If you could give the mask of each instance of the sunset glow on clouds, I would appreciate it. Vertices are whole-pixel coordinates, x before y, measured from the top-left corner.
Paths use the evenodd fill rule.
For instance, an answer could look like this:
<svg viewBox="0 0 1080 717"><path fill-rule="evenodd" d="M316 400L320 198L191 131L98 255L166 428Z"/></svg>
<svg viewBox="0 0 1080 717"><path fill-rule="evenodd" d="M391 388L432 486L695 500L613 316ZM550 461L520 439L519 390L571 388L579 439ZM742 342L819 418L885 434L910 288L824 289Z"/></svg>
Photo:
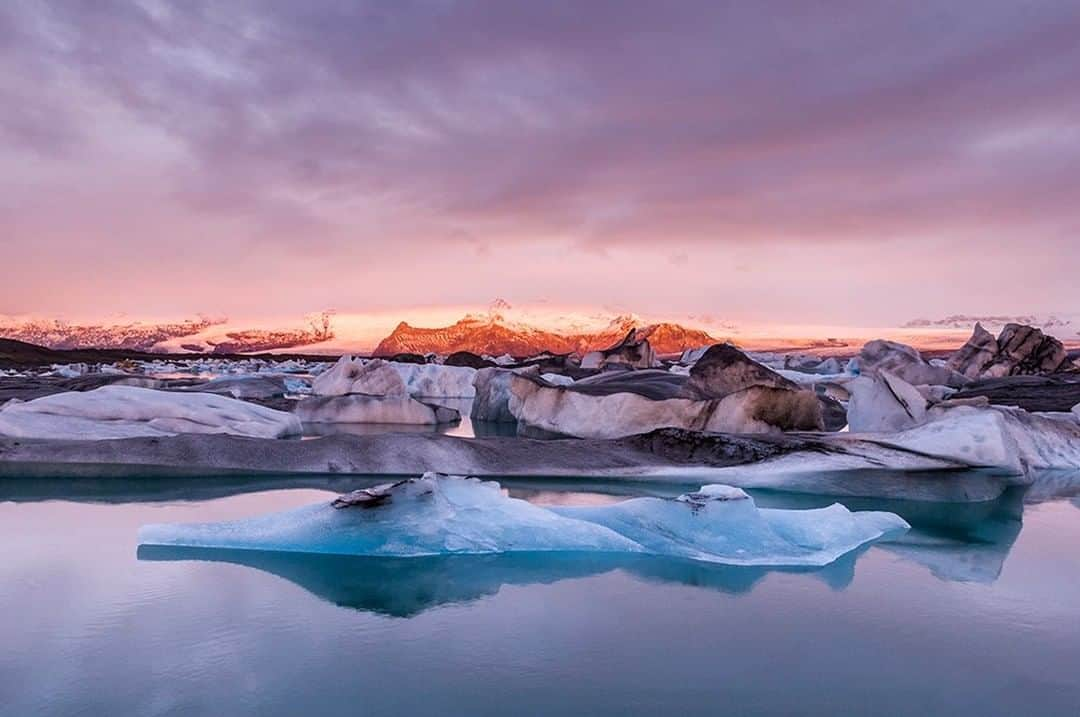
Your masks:
<svg viewBox="0 0 1080 717"><path fill-rule="evenodd" d="M1066 3L960 2L933 4L652 2L521 3L485 2L11 2L0 3L0 240L6 271L0 287L0 314L179 316L201 311L238 317L298 316L330 306L351 313L391 313L404 307L483 305L498 295L518 304L549 302L738 321L886 326L912 318L962 312L1069 312L1080 306L1080 82L1080 5Z"/></svg>

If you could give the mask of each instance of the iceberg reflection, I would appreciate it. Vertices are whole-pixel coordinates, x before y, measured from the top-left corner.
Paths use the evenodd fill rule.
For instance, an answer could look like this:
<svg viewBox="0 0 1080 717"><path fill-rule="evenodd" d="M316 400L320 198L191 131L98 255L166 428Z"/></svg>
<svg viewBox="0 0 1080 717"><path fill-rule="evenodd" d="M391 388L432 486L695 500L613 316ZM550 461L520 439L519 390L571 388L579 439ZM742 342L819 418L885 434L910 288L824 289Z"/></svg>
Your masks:
<svg viewBox="0 0 1080 717"><path fill-rule="evenodd" d="M292 582L321 599L338 606L396 617L410 617L443 605L467 603L497 594L503 587L548 584L621 570L651 582L683 584L733 594L747 594L769 573L801 573L821 580L832 589L844 589L853 579L855 561L865 550L855 551L822 568L764 568L720 565L652 556L591 553L511 553L480 555L452 555L406 558L381 558L248 550L235 550L141 545L137 551L139 561L203 561L228 563L257 569Z"/></svg>

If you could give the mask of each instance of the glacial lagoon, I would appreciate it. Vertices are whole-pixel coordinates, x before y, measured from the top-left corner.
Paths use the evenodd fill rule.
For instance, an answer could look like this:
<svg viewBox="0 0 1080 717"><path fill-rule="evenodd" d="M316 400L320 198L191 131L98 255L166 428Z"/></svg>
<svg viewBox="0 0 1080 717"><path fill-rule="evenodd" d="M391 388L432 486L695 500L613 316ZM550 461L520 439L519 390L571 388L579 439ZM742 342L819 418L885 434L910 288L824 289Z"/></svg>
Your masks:
<svg viewBox="0 0 1080 717"><path fill-rule="evenodd" d="M728 714L886 714L1075 715L1080 704L1080 497L1080 480L1060 476L987 502L958 504L842 499L851 510L886 510L902 516L913 528L897 540L874 543L822 568L774 569L723 566L679 559L596 553L539 553L383 558L138 546L137 533L145 524L225 521L298 508L377 481L353 477L287 476L261 479L232 478L124 480L5 478L0 484L2 646L0 652L0 715L283 715ZM544 506L607 505L638 495L678 495L686 486L564 481L504 481L511 495ZM814 508L834 502L833 498L750 491L761 507Z"/></svg>

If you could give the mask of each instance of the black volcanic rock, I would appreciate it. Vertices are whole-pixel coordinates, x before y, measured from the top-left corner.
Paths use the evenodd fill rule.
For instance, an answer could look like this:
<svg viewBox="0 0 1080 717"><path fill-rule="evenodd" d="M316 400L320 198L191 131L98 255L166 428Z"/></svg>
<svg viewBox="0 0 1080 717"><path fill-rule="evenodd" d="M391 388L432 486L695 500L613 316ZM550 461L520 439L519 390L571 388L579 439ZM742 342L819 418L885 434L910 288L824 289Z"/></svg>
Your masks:
<svg viewBox="0 0 1080 717"><path fill-rule="evenodd" d="M473 353L466 351L460 351L450 354L444 361L444 365L451 366L468 367L477 369L493 367L497 364Z"/></svg>
<svg viewBox="0 0 1080 717"><path fill-rule="evenodd" d="M0 338L0 368L33 366L56 363L69 363L90 362L100 360L94 352L88 351L68 351L56 350L13 339Z"/></svg>
<svg viewBox="0 0 1080 717"><path fill-rule="evenodd" d="M429 362L426 357L419 354L405 352L407 353L400 353L385 357L385 360L393 362L417 364L425 364Z"/></svg>

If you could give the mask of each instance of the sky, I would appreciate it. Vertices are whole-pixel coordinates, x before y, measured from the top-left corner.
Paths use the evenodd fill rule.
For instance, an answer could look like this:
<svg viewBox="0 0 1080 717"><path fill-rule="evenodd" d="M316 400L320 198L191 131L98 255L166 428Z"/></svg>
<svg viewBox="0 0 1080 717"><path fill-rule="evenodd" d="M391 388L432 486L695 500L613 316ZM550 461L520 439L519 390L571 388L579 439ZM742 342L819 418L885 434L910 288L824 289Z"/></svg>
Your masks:
<svg viewBox="0 0 1080 717"><path fill-rule="evenodd" d="M1080 4L1073 2L719 2L316 1L48 2L4 0L0 13L0 314L68 317L297 316L320 310L391 313L403 307L485 305L497 296L516 304L553 303L670 315L706 314L729 321L877 326L956 313L1077 312L1080 306Z"/></svg>

